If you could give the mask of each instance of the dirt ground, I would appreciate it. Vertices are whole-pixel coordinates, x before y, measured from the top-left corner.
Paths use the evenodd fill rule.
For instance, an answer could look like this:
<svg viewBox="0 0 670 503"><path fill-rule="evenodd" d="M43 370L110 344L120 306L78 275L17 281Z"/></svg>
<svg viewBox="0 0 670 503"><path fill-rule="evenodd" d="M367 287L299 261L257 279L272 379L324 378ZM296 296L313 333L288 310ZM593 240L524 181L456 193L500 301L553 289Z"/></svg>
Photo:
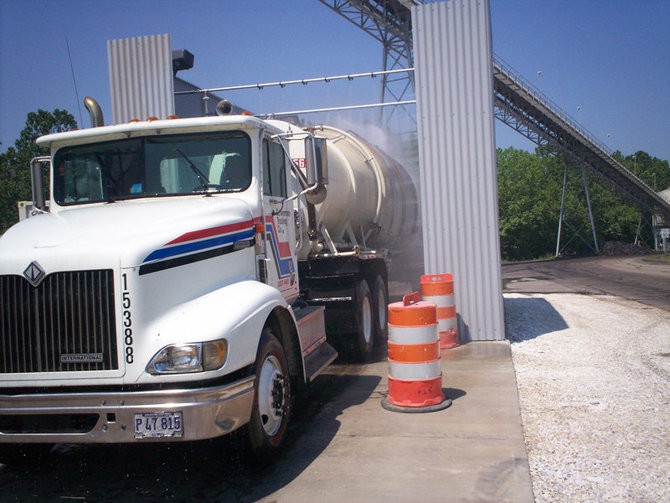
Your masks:
<svg viewBox="0 0 670 503"><path fill-rule="evenodd" d="M505 292L530 293L574 293L614 295L670 311L670 261L660 261L648 256L640 257L598 257L506 264L501 267Z"/></svg>

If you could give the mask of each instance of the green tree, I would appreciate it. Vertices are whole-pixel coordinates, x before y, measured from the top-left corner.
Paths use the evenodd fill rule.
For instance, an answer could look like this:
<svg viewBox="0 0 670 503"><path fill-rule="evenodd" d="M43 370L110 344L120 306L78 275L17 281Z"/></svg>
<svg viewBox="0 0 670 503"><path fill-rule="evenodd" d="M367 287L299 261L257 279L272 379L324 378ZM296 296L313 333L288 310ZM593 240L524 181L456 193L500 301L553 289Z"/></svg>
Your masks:
<svg viewBox="0 0 670 503"><path fill-rule="evenodd" d="M649 212L641 211L627 199L617 194L612 196L613 200L608 204L603 205L601 212L605 215L606 223L603 228L605 240L633 241L636 235L639 224L641 224L641 237L643 242L650 246L654 243L651 226L651 216ZM658 192L670 188L670 165L667 160L658 159L643 151L638 151L625 157L621 152L617 151L612 156L654 190ZM613 228L621 232L619 236L606 234Z"/></svg>
<svg viewBox="0 0 670 503"><path fill-rule="evenodd" d="M498 178L501 252L503 259L510 260L532 259L552 254L555 250L565 163L545 148L539 147L534 154L512 148L504 150L498 149ZM586 180L600 246L606 241L621 241L633 243L640 222L643 242L651 244L650 218L617 191L586 170ZM564 232L562 242L562 254L591 254L592 238L588 209L584 192L581 167L569 165L564 214ZM615 158L653 188L660 190L670 186L670 167L666 161L655 158L642 151L625 157L619 152L614 153Z"/></svg>
<svg viewBox="0 0 670 503"><path fill-rule="evenodd" d="M653 189L658 192L670 188L670 163L666 160L662 160L652 156L643 151L638 151L628 156L624 156L618 151L613 154L614 158L620 162Z"/></svg>
<svg viewBox="0 0 670 503"><path fill-rule="evenodd" d="M560 159L549 156L537 155L510 147L504 150L498 149L497 155L498 167L499 219L502 258L508 260L524 260L540 257L550 252L555 243L555 235L560 199L561 176L562 172Z"/></svg>
<svg viewBox="0 0 670 503"><path fill-rule="evenodd" d="M32 199L30 181L29 165L31 159L36 156L49 154L46 150L37 146L35 140L40 136L47 134L66 131L77 128L77 124L73 116L65 110L56 109L52 112L39 109L37 112L30 112L27 116L25 127L21 132L13 147L9 147L4 153L0 154L0 233L5 231L18 220L17 201Z"/></svg>
<svg viewBox="0 0 670 503"><path fill-rule="evenodd" d="M632 202L615 189L606 184L592 174L587 174L587 183L591 200L596 228L600 244L609 241L621 241L630 243L634 241L642 213Z"/></svg>

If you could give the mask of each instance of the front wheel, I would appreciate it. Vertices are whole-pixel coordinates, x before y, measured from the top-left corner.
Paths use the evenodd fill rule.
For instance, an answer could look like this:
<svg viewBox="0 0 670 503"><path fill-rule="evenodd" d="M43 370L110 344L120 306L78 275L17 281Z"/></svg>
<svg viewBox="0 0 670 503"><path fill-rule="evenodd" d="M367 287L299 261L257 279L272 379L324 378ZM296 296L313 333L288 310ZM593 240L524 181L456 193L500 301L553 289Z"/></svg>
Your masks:
<svg viewBox="0 0 670 503"><path fill-rule="evenodd" d="M269 329L265 329L262 334L256 360L255 396L249 428L249 439L252 451L257 459L266 460L275 456L279 452L282 441L285 435L291 411L291 388L287 360L282 346L276 336Z"/></svg>

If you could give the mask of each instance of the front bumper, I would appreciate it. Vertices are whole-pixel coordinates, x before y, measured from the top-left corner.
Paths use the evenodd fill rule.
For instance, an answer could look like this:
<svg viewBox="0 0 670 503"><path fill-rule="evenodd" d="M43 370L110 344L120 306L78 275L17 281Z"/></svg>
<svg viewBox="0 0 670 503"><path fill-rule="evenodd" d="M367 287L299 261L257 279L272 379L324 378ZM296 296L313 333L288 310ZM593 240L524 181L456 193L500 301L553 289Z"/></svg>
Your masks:
<svg viewBox="0 0 670 503"><path fill-rule="evenodd" d="M202 440L217 437L233 431L249 421L254 397L254 377L250 376L230 384L220 386L192 389L128 392L3 395L0 389L0 443L119 443ZM134 419L136 413L152 413L156 412L181 412L183 420L183 434L178 437L152 438L135 438Z"/></svg>

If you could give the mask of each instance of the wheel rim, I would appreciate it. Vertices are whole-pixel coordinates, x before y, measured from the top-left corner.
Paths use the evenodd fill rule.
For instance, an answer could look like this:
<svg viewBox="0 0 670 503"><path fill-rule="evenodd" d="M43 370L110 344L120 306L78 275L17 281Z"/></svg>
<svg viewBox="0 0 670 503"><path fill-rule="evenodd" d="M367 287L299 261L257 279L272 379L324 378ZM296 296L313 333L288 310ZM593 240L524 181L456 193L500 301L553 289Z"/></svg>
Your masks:
<svg viewBox="0 0 670 503"><path fill-rule="evenodd" d="M371 303L369 297L365 297L363 301L362 308L362 314L363 334L366 344L370 344L373 336L372 321L372 314Z"/></svg>
<svg viewBox="0 0 670 503"><path fill-rule="evenodd" d="M274 355L268 355L261 366L259 378L258 395L258 410L262 426L265 433L269 436L275 435L281 429L285 411L285 383L284 378L279 360Z"/></svg>

